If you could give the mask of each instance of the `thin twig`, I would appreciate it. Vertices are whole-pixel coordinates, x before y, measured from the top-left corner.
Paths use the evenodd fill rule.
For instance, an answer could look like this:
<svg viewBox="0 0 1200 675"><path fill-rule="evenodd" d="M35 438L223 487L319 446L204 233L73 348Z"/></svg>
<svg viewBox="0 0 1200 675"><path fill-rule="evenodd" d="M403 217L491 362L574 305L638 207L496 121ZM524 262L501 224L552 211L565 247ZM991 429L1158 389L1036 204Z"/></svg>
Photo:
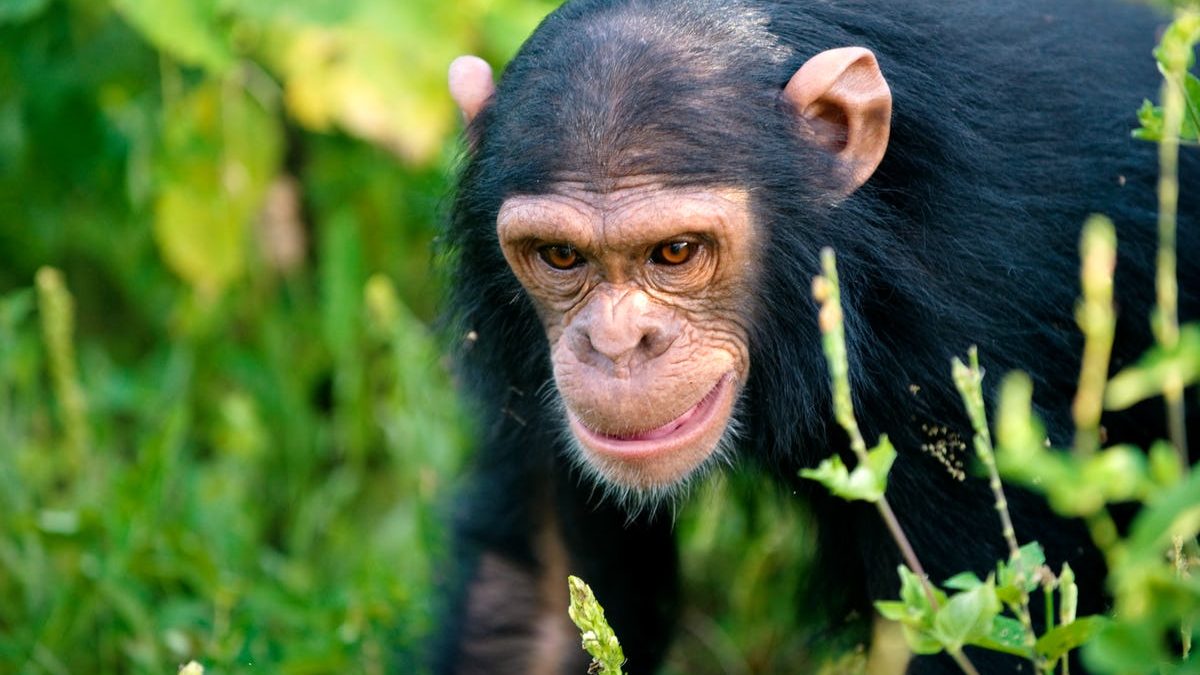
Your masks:
<svg viewBox="0 0 1200 675"><path fill-rule="evenodd" d="M1182 84L1188 63L1188 54L1181 54L1172 59L1172 66L1167 74L1163 88L1163 133L1159 143L1160 174L1157 189L1159 202L1158 219L1159 243L1156 280L1157 308L1154 332L1159 343L1168 354L1177 349L1180 338L1178 311L1177 257L1176 252L1177 217L1179 192L1178 173L1179 138L1185 111L1185 97ZM1185 472L1190 466L1188 452L1182 378L1177 375L1167 377L1162 388L1167 407L1168 430Z"/></svg>
<svg viewBox="0 0 1200 675"><path fill-rule="evenodd" d="M1085 339L1078 387L1072 410L1076 429L1074 445L1074 452L1080 456L1090 455L1099 450L1101 445L1100 427L1104 396L1115 333L1116 318L1113 300L1113 280L1116 263L1116 233L1112 222L1103 216L1094 216L1085 224L1080 245L1082 262L1080 275L1082 298L1076 313L1077 322Z"/></svg>
<svg viewBox="0 0 1200 675"><path fill-rule="evenodd" d="M980 675L973 665L962 651L959 650L950 652L949 653L959 667L968 675Z"/></svg>
<svg viewBox="0 0 1200 675"><path fill-rule="evenodd" d="M845 342L844 324L835 254L831 249L825 248L821 253L823 275L814 279L813 296L822 305L819 318L821 330L825 337L824 346L831 373L833 404L836 419L849 436L851 449L860 464L865 465L868 461L867 447L855 416L849 382L849 365ZM909 568L918 578L930 607L936 612L940 607L927 574L884 494L874 503ZM966 675L979 675L966 655L960 650L947 651Z"/></svg>
<svg viewBox="0 0 1200 675"><path fill-rule="evenodd" d="M1008 504L995 460L993 445L986 417L986 411L982 391L983 372L979 365L978 350L973 346L969 352L970 367L956 358L953 362L953 378L963 400L974 430L974 445L977 455L986 468L989 476L989 483L995 499L995 508L1001 520L1003 536L1009 548L1009 562L1014 565L1020 561L1022 556L1008 508ZM1028 593L1025 588L1026 579L1022 567L1017 566L1016 584L1020 594L1016 612L1023 627L1025 644L1029 652L1029 658L1036 671L1042 671L1042 664L1036 652L1037 637L1032 624Z"/></svg>

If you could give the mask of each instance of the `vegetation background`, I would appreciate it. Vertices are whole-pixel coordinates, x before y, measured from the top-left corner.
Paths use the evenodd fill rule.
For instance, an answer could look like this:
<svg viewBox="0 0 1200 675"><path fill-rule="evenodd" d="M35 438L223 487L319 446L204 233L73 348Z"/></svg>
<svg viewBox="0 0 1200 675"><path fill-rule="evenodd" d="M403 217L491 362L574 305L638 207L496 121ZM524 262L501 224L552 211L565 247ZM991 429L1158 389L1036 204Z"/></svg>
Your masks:
<svg viewBox="0 0 1200 675"><path fill-rule="evenodd" d="M458 120L444 87L445 67L459 53L478 53L500 68L554 2L544 0L0 0L0 673L169 673L194 657L212 673L417 673L420 644L435 622L436 593L455 487L469 449L470 416L458 408L439 344L431 335L441 283L431 268L431 243L457 155ZM738 476L705 486L679 518L689 596L671 670L695 674L814 672L811 659L843 648L779 599L800 593L805 561L804 513ZM862 663L852 649L838 669Z"/></svg>

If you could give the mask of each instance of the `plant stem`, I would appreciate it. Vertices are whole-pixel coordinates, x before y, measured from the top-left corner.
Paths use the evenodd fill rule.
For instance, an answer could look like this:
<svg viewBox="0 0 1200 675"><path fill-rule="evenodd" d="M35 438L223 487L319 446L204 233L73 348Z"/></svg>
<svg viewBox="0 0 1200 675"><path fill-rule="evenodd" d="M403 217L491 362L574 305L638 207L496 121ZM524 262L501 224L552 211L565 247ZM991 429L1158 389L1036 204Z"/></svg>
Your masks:
<svg viewBox="0 0 1200 675"><path fill-rule="evenodd" d="M1163 40L1159 48L1165 52L1159 62L1164 65L1163 106L1163 133L1158 145L1160 170L1158 186L1159 209L1158 214L1159 244L1156 283L1158 303L1156 320L1154 324L1156 338L1169 355L1178 349L1179 340L1176 238L1179 190L1178 175L1178 159L1181 134L1185 113L1190 112L1194 118L1196 111L1186 111L1185 79L1194 56L1194 47L1200 39L1200 33L1194 24L1186 40L1174 41ZM1186 473L1191 468L1187 440L1183 381L1180 373L1171 373L1162 386L1167 409L1168 432L1177 452L1182 470ZM1176 573L1181 577L1187 574L1183 540L1178 535L1175 539ZM1185 618L1180 625L1183 659L1187 660L1191 647L1191 622ZM1197 15L1178 11L1172 28L1182 27L1188 19L1195 21Z"/></svg>
<svg viewBox="0 0 1200 675"><path fill-rule="evenodd" d="M979 365L978 350L974 345L969 352L969 368L956 358L952 363L953 378L962 398L974 431L974 445L977 455L986 468L989 476L989 483L995 499L995 508L1001 520L1002 534L1008 546L1010 564L1021 560L1021 553L1007 504L1007 500L996 464L991 436L986 417L986 411L982 390L983 372ZM1036 635L1032 623L1028 592L1024 589L1026 580L1022 572L1018 572L1016 584L1020 592L1019 602L1015 609L1025 633L1024 639L1029 652L1028 656L1036 671L1041 671L1043 665L1036 652Z"/></svg>
<svg viewBox="0 0 1200 675"><path fill-rule="evenodd" d="M1044 631L1048 633L1055 627L1054 608L1054 600L1053 585L1048 583L1043 583L1044 605L1044 616L1045 626Z"/></svg>
<svg viewBox="0 0 1200 675"><path fill-rule="evenodd" d="M957 650L949 653L959 667L968 675L979 675L978 671L974 668L973 664L969 661L964 652Z"/></svg>
<svg viewBox="0 0 1200 675"><path fill-rule="evenodd" d="M1179 138L1185 111L1185 97L1183 87L1191 49L1189 44L1186 53L1168 55L1169 67L1166 72L1163 90L1163 133L1159 143L1158 223L1159 243L1156 280L1157 310L1153 328L1159 343L1168 354L1177 349L1180 337L1178 314L1177 258L1176 251L1177 216L1179 192L1178 171ZM1190 467L1187 442L1182 377L1168 377L1162 389L1167 408L1168 430L1184 471Z"/></svg>
<svg viewBox="0 0 1200 675"><path fill-rule="evenodd" d="M840 287L836 266L836 258L832 249L826 248L821 251L822 274L813 281L813 296L821 305L819 320L825 353L830 370L835 418L849 436L851 449L859 463L865 464L868 460L868 450L854 413L849 378L849 363L845 340L844 317L840 300ZM928 576L884 494L875 504L908 567L918 578L930 607L936 612L940 608ZM966 675L978 675L978 671L962 651L947 651Z"/></svg>
<svg viewBox="0 0 1200 675"><path fill-rule="evenodd" d="M1102 507L1097 512L1086 517L1085 521L1093 541L1096 545L1105 555L1109 569L1116 569L1124 559L1124 551L1116 524L1106 507Z"/></svg>
<svg viewBox="0 0 1200 675"><path fill-rule="evenodd" d="M843 314L840 299L840 288L834 252L829 248L822 250L822 261L823 275L814 280L813 297L822 305L819 316L825 350L831 373L832 393L835 418L848 435L851 449L858 462L865 464L868 460L867 447L855 416L849 381L849 364L845 341ZM876 504L878 510L909 567L920 579L930 605L936 610L938 604L923 567L884 495Z"/></svg>
<svg viewBox="0 0 1200 675"><path fill-rule="evenodd" d="M1101 445L1100 426L1104 395L1115 332L1116 319L1113 304L1113 279L1116 263L1116 238L1115 229L1111 221L1101 216L1094 216L1085 224L1081 241L1081 287L1083 297L1076 311L1076 319L1085 339L1079 382L1072 410L1076 430L1073 449L1078 456L1086 456L1099 450Z"/></svg>
<svg viewBox="0 0 1200 675"><path fill-rule="evenodd" d="M1176 580L1185 581L1190 578L1189 563L1189 556L1184 538L1175 534L1173 541L1174 564ZM1192 646L1192 622L1186 618L1182 621L1180 629L1182 658L1185 662L1189 658ZM1194 545L1195 539L1190 542Z"/></svg>
<svg viewBox="0 0 1200 675"><path fill-rule="evenodd" d="M48 357L55 396L59 405L65 439L64 471L67 479L75 479L81 470L89 440L86 399L78 374L73 338L75 322L74 301L61 272L54 268L44 267L35 274L43 338Z"/></svg>
<svg viewBox="0 0 1200 675"><path fill-rule="evenodd" d="M926 596L934 610L938 609L938 604L928 580L928 576L921 564L911 544L905 534L885 496L877 504L878 510L909 567L921 580Z"/></svg>

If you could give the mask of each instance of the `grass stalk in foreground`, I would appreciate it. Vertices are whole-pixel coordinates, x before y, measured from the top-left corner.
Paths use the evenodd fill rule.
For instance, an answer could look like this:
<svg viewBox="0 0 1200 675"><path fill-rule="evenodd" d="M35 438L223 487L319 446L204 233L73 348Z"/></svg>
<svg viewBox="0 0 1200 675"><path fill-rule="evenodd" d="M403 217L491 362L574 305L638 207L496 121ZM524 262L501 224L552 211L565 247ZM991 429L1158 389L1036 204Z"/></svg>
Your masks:
<svg viewBox="0 0 1200 675"><path fill-rule="evenodd" d="M589 586L578 577L568 576L568 582L570 597L569 616L581 632L582 647L593 659L592 666L588 672L600 675L623 675L622 667L625 661L623 651L615 634L605 618L603 610Z"/></svg>
<svg viewBox="0 0 1200 675"><path fill-rule="evenodd" d="M1085 225L1081 242L1081 287L1083 297L1076 310L1076 319L1085 339L1079 383L1072 409L1076 430L1073 450L1079 455L1089 455L1099 450L1101 445L1100 425L1104 396L1115 333L1116 318L1113 303L1113 279L1116 263L1116 235L1112 221L1102 216L1092 216Z"/></svg>
<svg viewBox="0 0 1200 675"><path fill-rule="evenodd" d="M823 337L823 346L830 370L835 418L849 436L851 449L861 467L871 466L872 462L855 416L849 381L849 365L845 340L844 317L840 300L840 288L833 249L826 248L821 251L822 275L815 278L813 284L813 297L821 306L819 322ZM939 605L928 576L881 489L873 501L909 567L918 578L930 606L937 612ZM979 675L977 671L961 649L946 651L967 675Z"/></svg>
<svg viewBox="0 0 1200 675"><path fill-rule="evenodd" d="M1193 56L1194 47L1200 39L1200 14L1181 13L1164 36L1156 54L1165 79L1162 92L1163 132L1158 144L1160 169L1158 187L1158 219L1159 243L1156 280L1157 306L1153 323L1154 333L1160 345L1169 353L1177 349L1180 341L1178 308L1177 257L1176 243L1179 190L1178 172L1180 139L1187 103L1184 85ZM1181 465L1186 471L1190 466L1184 404L1184 384L1181 377L1173 377L1164 382L1163 393L1167 408L1169 436L1179 454Z"/></svg>
<svg viewBox="0 0 1200 675"><path fill-rule="evenodd" d="M974 446L978 457L988 472L989 484L995 499L995 508L1001 520L1003 536L1009 548L1009 561L1011 566L1018 571L1016 585L1019 589L1019 601L1015 609L1024 631L1024 642L1035 671L1045 670L1036 650L1037 637L1032 623L1028 592L1025 588L1024 566L1020 564L1022 555L1008 508L1008 504L997 467L991 435L987 421L985 404L982 389L983 372L980 367L977 347L971 347L969 354L970 366L964 365L957 357L952 361L953 378L962 398L974 431ZM1047 621L1047 630L1052 625L1053 621Z"/></svg>
<svg viewBox="0 0 1200 675"><path fill-rule="evenodd" d="M35 275L44 346L48 357L55 396L59 404L67 451L66 469L72 477L79 472L88 444L87 405L78 374L73 338L75 317L74 301L59 270L44 266Z"/></svg>

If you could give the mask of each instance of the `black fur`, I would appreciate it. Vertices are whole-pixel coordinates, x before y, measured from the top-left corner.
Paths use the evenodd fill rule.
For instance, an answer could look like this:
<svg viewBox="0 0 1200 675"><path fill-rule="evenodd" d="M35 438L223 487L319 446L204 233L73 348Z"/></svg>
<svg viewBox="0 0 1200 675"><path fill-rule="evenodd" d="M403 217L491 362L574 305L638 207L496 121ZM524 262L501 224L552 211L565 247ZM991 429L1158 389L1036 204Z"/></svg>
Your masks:
<svg viewBox="0 0 1200 675"><path fill-rule="evenodd" d="M990 493L982 480L957 481L919 446L927 440L921 424L945 426L966 438L968 426L949 374L949 359L978 344L991 396L1003 373L1017 368L1033 375L1038 411L1055 443L1070 442L1070 400L1078 373L1080 339L1074 323L1080 226L1091 212L1107 213L1119 226L1117 367L1149 344L1148 312L1153 300L1155 147L1128 137L1141 99L1157 97L1159 78L1150 54L1161 19L1144 8L1100 0L859 1L583 0L569 2L547 19L504 72L497 95L468 129L470 144L445 241L451 275L454 336L465 339L458 361L465 388L475 396L482 444L457 523L459 579L434 669L457 673L464 591L481 552L496 552L537 570L531 537L552 509L572 554L573 568L593 583L624 643L632 672L652 673L665 652L677 599L675 554L668 520L628 516L572 472L559 436L563 423L546 395L553 395L546 340L529 301L499 252L494 221L503 198L552 191L557 176L570 175L603 189L611 178L652 174L669 184L747 187L763 232L759 304L751 310L751 372L742 409L747 432L738 457L761 463L809 501L824 532L825 586L847 594L847 607L869 613L869 599L895 597L899 556L873 510L833 499L799 478L796 472L847 446L831 417L827 378L810 290L821 247L832 246L839 255L856 406L868 440L886 431L901 450L888 495L935 581L969 568L983 574L1006 555ZM841 202L828 197L837 166L798 135L796 116L779 98L783 86L803 62L824 49L856 45L874 50L895 97L891 143L881 167L865 186ZM1040 540L1055 566L1068 559L1079 575L1086 612L1101 611L1103 565L1080 525L1054 518L1040 500L1015 490L1010 504L1020 541ZM1184 150L1180 228L1181 305L1184 319L1200 317L1199 163L1195 151ZM1148 405L1107 422L1111 440L1141 442L1164 434L1162 406ZM1013 672L1016 662L978 653L973 657L983 673ZM956 672L946 659L915 660L909 673Z"/></svg>

